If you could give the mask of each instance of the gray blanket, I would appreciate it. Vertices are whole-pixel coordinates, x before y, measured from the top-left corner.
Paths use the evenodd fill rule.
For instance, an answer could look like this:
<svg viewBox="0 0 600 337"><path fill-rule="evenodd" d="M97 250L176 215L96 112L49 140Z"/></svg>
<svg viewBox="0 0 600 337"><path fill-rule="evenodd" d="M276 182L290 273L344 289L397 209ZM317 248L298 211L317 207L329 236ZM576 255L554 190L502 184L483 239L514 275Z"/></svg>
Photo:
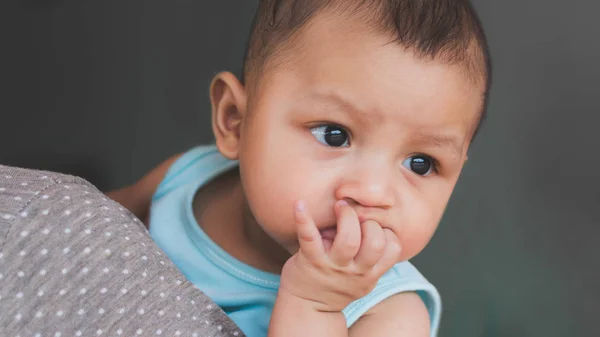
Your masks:
<svg viewBox="0 0 600 337"><path fill-rule="evenodd" d="M89 336L242 336L243 334L218 306L186 280L153 242L141 222L117 203L107 198L90 183L80 178L55 173L0 166L0 336L40 337Z"/></svg>

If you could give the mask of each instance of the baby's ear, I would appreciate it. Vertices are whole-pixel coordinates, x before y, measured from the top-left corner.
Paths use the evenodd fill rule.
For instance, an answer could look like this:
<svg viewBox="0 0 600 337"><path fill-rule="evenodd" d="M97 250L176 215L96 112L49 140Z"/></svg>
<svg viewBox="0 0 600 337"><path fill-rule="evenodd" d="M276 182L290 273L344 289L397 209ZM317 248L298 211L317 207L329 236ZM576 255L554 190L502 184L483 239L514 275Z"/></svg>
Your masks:
<svg viewBox="0 0 600 337"><path fill-rule="evenodd" d="M212 108L212 127L216 142L217 147L224 157L234 160L238 159L240 140L240 130L243 119L246 113L247 103L246 92L244 87L234 74L228 72L221 72L214 77L210 87L210 96Z"/></svg>

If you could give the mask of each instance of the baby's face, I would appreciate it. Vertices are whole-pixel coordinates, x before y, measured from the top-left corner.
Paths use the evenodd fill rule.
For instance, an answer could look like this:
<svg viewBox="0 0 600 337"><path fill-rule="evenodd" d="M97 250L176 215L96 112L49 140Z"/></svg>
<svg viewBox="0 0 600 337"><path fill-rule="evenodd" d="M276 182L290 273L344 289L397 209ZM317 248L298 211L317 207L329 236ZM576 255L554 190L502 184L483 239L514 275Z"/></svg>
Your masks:
<svg viewBox="0 0 600 337"><path fill-rule="evenodd" d="M397 233L403 248L402 260L410 259L423 249L434 233L464 164L472 132L481 108L483 87L479 87L457 66L449 66L439 62L421 60L384 36L357 31L337 21L318 20L305 32L303 50L292 64L264 74L242 126L239 156L243 187L252 213L265 232L292 254L298 249L293 217L293 202L299 199L305 200L308 208L320 229L335 227L334 203L340 199L347 199L362 220L371 219Z"/></svg>

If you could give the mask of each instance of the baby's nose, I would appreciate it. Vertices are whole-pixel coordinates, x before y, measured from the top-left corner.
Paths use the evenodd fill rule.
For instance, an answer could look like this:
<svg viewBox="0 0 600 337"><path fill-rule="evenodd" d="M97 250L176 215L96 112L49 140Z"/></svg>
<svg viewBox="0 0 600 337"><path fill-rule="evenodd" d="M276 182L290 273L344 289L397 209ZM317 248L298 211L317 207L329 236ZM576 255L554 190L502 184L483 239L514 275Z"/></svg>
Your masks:
<svg viewBox="0 0 600 337"><path fill-rule="evenodd" d="M343 178L336 191L336 200L349 199L363 207L374 207L387 209L395 205L395 196L391 180L387 174L381 170L363 170L351 172L347 176Z"/></svg>

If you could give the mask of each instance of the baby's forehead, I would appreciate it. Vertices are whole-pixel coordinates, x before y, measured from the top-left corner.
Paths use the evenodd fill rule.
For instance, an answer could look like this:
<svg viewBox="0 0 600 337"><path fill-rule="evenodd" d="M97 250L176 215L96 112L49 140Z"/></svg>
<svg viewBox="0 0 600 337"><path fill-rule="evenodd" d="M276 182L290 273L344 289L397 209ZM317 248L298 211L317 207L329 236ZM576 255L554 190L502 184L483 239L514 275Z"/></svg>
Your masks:
<svg viewBox="0 0 600 337"><path fill-rule="evenodd" d="M333 14L323 14L314 18L308 26L287 43L280 53L272 57L273 63L271 68L276 71L280 68L288 69L297 67L299 72L323 72L340 77L354 68L364 71L365 75L380 76L384 77L394 75L385 69L375 66L383 61L392 66L394 58L398 60L398 64L402 64L404 59L411 58L416 61L412 66L417 65L417 70L433 65L455 72L457 76L463 77L462 81L483 93L487 91L487 74L486 63L477 40L473 38L466 42L462 49L457 47L453 48L440 49L435 55L430 55L417 47L405 44L394 35L389 32L374 29L369 22L354 20L350 17L346 17ZM347 67L329 67L333 63L339 63Z"/></svg>
<svg viewBox="0 0 600 337"><path fill-rule="evenodd" d="M304 19L299 21L299 13L287 12L288 7L282 7L268 15L272 20L273 28L263 32L259 29L252 34L258 36L263 33L261 46L265 59L261 61L273 68L294 66L294 63L307 61L306 55L317 54L322 58L331 57L346 58L354 51L365 49L375 49L389 45L393 45L406 51L412 51L417 58L430 62L446 63L460 66L468 80L483 87L484 92L488 90L489 64L487 45L476 15L469 2L456 2L434 11L432 7L415 7L411 0L362 2L346 0L317 3L313 9L303 8ZM362 60L365 64L377 62L376 56L372 55L371 59ZM336 49L349 53L340 57Z"/></svg>

